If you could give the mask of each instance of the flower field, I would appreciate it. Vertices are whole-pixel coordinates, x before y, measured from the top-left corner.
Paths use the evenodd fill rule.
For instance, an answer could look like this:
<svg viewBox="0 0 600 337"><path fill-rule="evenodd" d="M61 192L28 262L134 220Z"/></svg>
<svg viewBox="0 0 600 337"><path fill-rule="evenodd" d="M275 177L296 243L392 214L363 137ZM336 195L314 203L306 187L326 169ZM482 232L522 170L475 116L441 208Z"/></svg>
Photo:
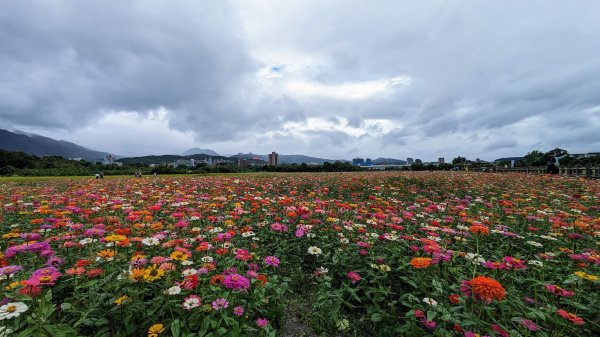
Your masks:
<svg viewBox="0 0 600 337"><path fill-rule="evenodd" d="M363 172L343 174L283 174L226 176L0 181L0 336L302 336L290 333L289 319L300 323L304 335L328 336L600 336L600 181L551 176L446 172L401 173Z"/></svg>

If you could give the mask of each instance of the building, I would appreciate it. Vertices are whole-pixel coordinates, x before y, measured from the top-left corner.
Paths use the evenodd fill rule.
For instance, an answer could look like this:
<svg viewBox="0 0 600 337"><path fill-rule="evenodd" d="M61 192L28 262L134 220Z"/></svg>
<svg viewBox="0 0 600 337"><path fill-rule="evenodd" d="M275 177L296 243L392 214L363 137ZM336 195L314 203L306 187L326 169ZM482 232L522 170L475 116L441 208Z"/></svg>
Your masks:
<svg viewBox="0 0 600 337"><path fill-rule="evenodd" d="M364 165L364 159L359 157L355 158L353 158L352 161L352 165L355 166L360 166Z"/></svg>
<svg viewBox="0 0 600 337"><path fill-rule="evenodd" d="M445 162L445 161L444 157L439 157L438 160L438 165L444 164Z"/></svg>
<svg viewBox="0 0 600 337"><path fill-rule="evenodd" d="M273 151L272 153L268 155L269 163L269 165L275 166L278 165L278 155L277 153Z"/></svg>
<svg viewBox="0 0 600 337"><path fill-rule="evenodd" d="M371 166L373 164L371 158L366 158L366 160L365 165L367 166Z"/></svg>
<svg viewBox="0 0 600 337"><path fill-rule="evenodd" d="M421 159L415 159L414 164L422 164L423 163Z"/></svg>
<svg viewBox="0 0 600 337"><path fill-rule="evenodd" d="M407 158L406 163L407 161L407 165L412 165L414 163L414 159L412 158Z"/></svg>
<svg viewBox="0 0 600 337"><path fill-rule="evenodd" d="M103 162L104 165L110 165L115 164L115 157L109 154L107 154Z"/></svg>

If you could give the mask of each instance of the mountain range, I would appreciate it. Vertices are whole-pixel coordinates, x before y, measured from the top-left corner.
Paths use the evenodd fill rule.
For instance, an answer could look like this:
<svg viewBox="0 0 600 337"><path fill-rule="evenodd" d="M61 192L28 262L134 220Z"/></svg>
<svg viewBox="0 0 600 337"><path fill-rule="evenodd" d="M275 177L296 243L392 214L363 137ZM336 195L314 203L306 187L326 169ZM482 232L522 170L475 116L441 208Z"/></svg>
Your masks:
<svg viewBox="0 0 600 337"><path fill-rule="evenodd" d="M140 163L148 164L155 163L165 163L172 162L179 159L186 159L205 160L210 157L214 160L237 162L237 157L248 158L259 158L268 163L268 155L255 154L249 153L230 156L223 156L210 149L204 149L195 147L191 148L179 155L146 156L130 157L125 158L121 156L105 152L93 150L64 140L56 140L48 137L17 131L12 132L7 130L0 129L0 149L11 151L19 151L38 156L48 156L52 155L59 156L66 158L80 158L89 161L101 161L109 154L125 164ZM308 156L296 154L292 155L279 154L278 163L283 164L295 164L308 163L322 164L326 162L334 163L336 160ZM375 163L404 164L406 161L389 158L378 158L372 161ZM342 158L340 161L345 162Z"/></svg>
<svg viewBox="0 0 600 337"><path fill-rule="evenodd" d="M47 156L52 155L67 158L81 158L85 160L92 161L101 160L106 157L109 153L105 152L97 151L63 140L58 140L34 134L29 134L18 131L14 132L0 129L0 149L11 151L19 151L38 156Z"/></svg>

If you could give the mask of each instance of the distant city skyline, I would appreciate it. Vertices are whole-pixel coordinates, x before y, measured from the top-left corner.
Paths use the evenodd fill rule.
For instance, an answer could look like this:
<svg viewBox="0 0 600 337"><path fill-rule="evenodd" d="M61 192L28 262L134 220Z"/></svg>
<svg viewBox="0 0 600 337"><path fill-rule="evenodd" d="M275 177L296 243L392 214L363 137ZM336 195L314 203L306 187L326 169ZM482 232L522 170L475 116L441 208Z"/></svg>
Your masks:
<svg viewBox="0 0 600 337"><path fill-rule="evenodd" d="M543 1L410 1L310 0L294 2L270 0L178 2L112 0L97 2L31 0L1 2L0 15L1 70L0 75L0 129L17 129L125 156L180 154L193 146L231 155L240 152L302 154L316 157L349 160L355 157L419 158L431 163L444 156L447 163L457 156L487 160L503 157L521 156L532 150L547 151L559 147L578 154L600 150L600 43L600 1L551 2Z"/></svg>

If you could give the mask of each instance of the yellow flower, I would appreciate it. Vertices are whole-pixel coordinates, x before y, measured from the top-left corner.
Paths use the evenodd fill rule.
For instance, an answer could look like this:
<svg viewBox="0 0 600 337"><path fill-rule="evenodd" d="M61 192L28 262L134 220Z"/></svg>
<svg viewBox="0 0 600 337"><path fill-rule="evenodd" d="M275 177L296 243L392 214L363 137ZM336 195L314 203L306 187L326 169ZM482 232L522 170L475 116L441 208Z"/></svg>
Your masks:
<svg viewBox="0 0 600 337"><path fill-rule="evenodd" d="M157 337L157 336L165 331L164 326L163 324L159 323L152 325L148 330L148 337Z"/></svg>
<svg viewBox="0 0 600 337"><path fill-rule="evenodd" d="M20 234L18 233L11 232L9 233L3 234L2 237L4 239L16 238L20 236Z"/></svg>
<svg viewBox="0 0 600 337"><path fill-rule="evenodd" d="M152 267L149 267L145 269L143 277L145 281L150 282L154 282L152 281L158 280L164 276L165 272L164 270L158 267L157 267L155 263Z"/></svg>
<svg viewBox="0 0 600 337"><path fill-rule="evenodd" d="M381 264L383 265L379 265L379 269L383 271L387 272L391 271L391 267L385 264Z"/></svg>
<svg viewBox="0 0 600 337"><path fill-rule="evenodd" d="M8 284L5 288L6 290L10 290L15 288L21 285L21 282L17 281L13 282L12 282Z"/></svg>
<svg viewBox="0 0 600 337"><path fill-rule="evenodd" d="M574 272L574 276L575 275L583 279L594 281L598 280L600 278L597 276L593 276L595 275L588 274L582 271L577 271L579 272Z"/></svg>
<svg viewBox="0 0 600 337"><path fill-rule="evenodd" d="M120 305L129 298L127 295L124 295L118 298L114 301L115 304Z"/></svg>
<svg viewBox="0 0 600 337"><path fill-rule="evenodd" d="M180 261L184 261L188 259L188 255L186 253L179 251L175 251L170 254L170 258L174 260Z"/></svg>
<svg viewBox="0 0 600 337"><path fill-rule="evenodd" d="M122 235L110 235L104 238L104 240L108 242L119 242L127 239L127 237Z"/></svg>

